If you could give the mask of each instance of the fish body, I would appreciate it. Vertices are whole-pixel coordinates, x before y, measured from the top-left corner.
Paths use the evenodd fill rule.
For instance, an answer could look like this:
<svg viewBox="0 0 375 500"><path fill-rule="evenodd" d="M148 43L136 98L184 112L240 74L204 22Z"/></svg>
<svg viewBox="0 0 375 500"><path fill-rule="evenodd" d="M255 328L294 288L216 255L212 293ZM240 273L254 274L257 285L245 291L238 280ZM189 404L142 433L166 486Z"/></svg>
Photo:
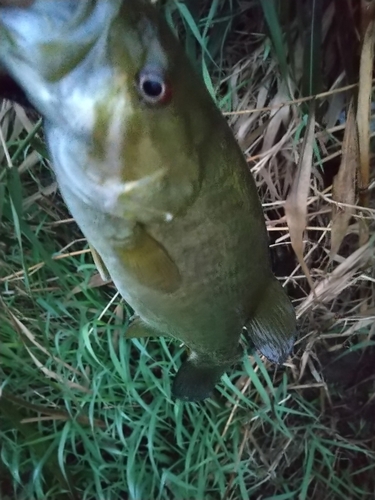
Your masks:
<svg viewBox="0 0 375 500"><path fill-rule="evenodd" d="M168 336L186 343L191 352L174 379L172 391L176 397L187 400L198 400L209 397L220 376L242 356L239 340L244 327L258 350L273 362L283 362L292 349L295 333L295 314L287 295L271 271L264 218L253 178L229 127L157 9L142 0L117 0L81 2L77 0L37 0L26 9L0 7L0 62L24 90L29 100L45 118L45 131L59 188L69 209L91 246L102 273L108 272L119 291L135 312L127 337Z"/></svg>

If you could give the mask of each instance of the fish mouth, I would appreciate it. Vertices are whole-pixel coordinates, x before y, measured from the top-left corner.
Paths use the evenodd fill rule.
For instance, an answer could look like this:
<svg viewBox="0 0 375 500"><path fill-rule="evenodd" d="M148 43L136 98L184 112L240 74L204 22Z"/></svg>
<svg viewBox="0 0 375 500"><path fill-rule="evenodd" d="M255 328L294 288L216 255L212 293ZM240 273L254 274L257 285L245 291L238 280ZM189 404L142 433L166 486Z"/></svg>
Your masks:
<svg viewBox="0 0 375 500"><path fill-rule="evenodd" d="M164 171L158 171L154 174L135 181L123 182L113 179L108 180L104 182L100 182L92 173L75 171L74 173L68 169L67 172L67 179L63 182L69 185L70 190L87 205L93 207L109 215L129 220L136 220L146 223L158 221L171 222L174 218L174 214L166 209L144 202L142 193L160 177L166 174Z"/></svg>
<svg viewBox="0 0 375 500"><path fill-rule="evenodd" d="M37 68L39 76L49 82L57 81L73 70L88 54L99 39L106 39L111 20L115 18L121 6L122 0L106 1L95 0L89 1L65 0L35 0L29 7L14 7L0 6L0 43L4 48L0 50L0 57L6 67L12 68L17 61Z"/></svg>

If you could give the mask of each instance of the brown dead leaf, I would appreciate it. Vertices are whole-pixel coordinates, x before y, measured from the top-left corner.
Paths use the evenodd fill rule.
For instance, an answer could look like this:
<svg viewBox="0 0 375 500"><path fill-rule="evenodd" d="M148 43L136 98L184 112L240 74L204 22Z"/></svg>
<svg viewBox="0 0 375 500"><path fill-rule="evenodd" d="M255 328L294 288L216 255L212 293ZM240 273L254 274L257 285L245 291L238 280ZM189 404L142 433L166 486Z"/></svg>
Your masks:
<svg viewBox="0 0 375 500"><path fill-rule="evenodd" d="M296 309L297 317L300 317L313 307L318 303L326 303L332 301L345 289L354 282L356 273L364 266L368 264L369 260L374 254L375 235L368 243L358 249L347 258L331 273L316 286L314 292L309 295Z"/></svg>
<svg viewBox="0 0 375 500"><path fill-rule="evenodd" d="M84 289L88 289L95 288L103 286L112 282L112 280L106 267L101 257L94 247L89 244L90 249L95 265L99 273L92 276L87 284L82 283L73 288L73 289L68 296L69 298L78 293L79 293Z"/></svg>
<svg viewBox="0 0 375 500"><path fill-rule="evenodd" d="M360 5L361 27L361 36L362 40L364 39L369 23L371 23L375 18L375 0L361 0Z"/></svg>
<svg viewBox="0 0 375 500"><path fill-rule="evenodd" d="M97 269L103 282L110 281L111 281L111 277L103 260L101 256L93 246L89 243L89 245L94 262Z"/></svg>
<svg viewBox="0 0 375 500"><path fill-rule="evenodd" d="M40 190L24 199L22 205L24 210L26 210L32 205L45 197L49 196L56 192L57 190L57 184L58 183L54 182L48 186L41 188L40 189Z"/></svg>
<svg viewBox="0 0 375 500"><path fill-rule="evenodd" d="M30 357L34 362L36 366L46 377L57 381L63 385L68 387L71 389L75 389L85 393L90 394L92 391L86 387L80 384L68 380L63 377L56 372L50 369L36 357L28 346L25 343L25 347Z"/></svg>
<svg viewBox="0 0 375 500"><path fill-rule="evenodd" d="M322 41L325 41L326 38L328 33L332 31L333 28L334 30L333 24L334 20L337 15L336 6L334 2L328 2L327 7L324 13L322 21Z"/></svg>
<svg viewBox="0 0 375 500"><path fill-rule="evenodd" d="M262 135L266 127L265 123L260 125L253 130L254 124L258 119L262 112L255 112L248 115L240 115L236 117L236 121L234 127L233 126L238 141L242 150L245 151ZM268 82L261 86L258 92L257 101L255 106L255 110L264 106L268 97L269 90L269 86ZM250 101L250 93L249 95L243 99L237 109L241 109L245 108L254 110ZM247 100L244 99L247 97Z"/></svg>
<svg viewBox="0 0 375 500"><path fill-rule="evenodd" d="M74 374L82 377L87 380L84 374L65 362L59 358L53 355L42 345L38 342L34 334L29 330L25 324L21 322L5 304L1 299L1 304L9 315L11 321L19 335L22 342L29 355L39 369L49 378L56 380L65 385L73 389L76 389L86 393L92 392L86 387L81 384L64 379L61 375L46 367L45 364L40 361L31 350L26 339L40 351L49 358L54 360L57 363L63 366Z"/></svg>
<svg viewBox="0 0 375 500"><path fill-rule="evenodd" d="M358 180L359 190L359 205L367 208L369 204L369 194L368 190L370 175L370 123L372 88L372 78L374 57L375 25L374 15L375 11L375 5L374 1L363 6L362 11L362 19L364 31L360 62L359 86L357 112L357 119L359 146L359 157L360 161L359 166ZM363 244L368 238L368 227L364 226L360 234L360 244ZM367 13L367 5L372 7Z"/></svg>
<svg viewBox="0 0 375 500"><path fill-rule="evenodd" d="M265 132L263 142L261 153L265 153L269 151L276 141L276 137L282 124L286 127L288 126L290 119L290 107L286 106L280 107L280 105L288 100L288 93L287 88L285 83L279 83L279 89L277 93L270 103L270 106L275 108L270 113L270 118L269 123Z"/></svg>
<svg viewBox="0 0 375 500"><path fill-rule="evenodd" d="M74 287L68 295L68 298L70 298L74 295L79 293L85 290L101 287L109 284L112 283L112 279L110 278L107 280L103 280L99 272L91 276L90 280L86 283L82 282L82 283Z"/></svg>
<svg viewBox="0 0 375 500"><path fill-rule="evenodd" d="M358 162L358 138L355 118L353 101L351 101L348 112L342 147L342 158L339 170L333 181L333 190L332 192L333 200L339 203L345 203L345 207L340 208L336 205L333 205L332 216L331 247L331 251L330 258L332 259L339 249L348 228L350 219L354 211L353 206L355 202L355 185L356 173Z"/></svg>
<svg viewBox="0 0 375 500"><path fill-rule="evenodd" d="M315 105L314 101L310 107L309 117L303 142L302 149L298 164L297 172L294 179L292 187L285 204L285 214L290 233L291 243L300 265L312 290L314 287L313 282L307 266L303 257L304 250L303 237L306 228L307 214L307 202L310 189L310 181L313 157L313 150L315 126Z"/></svg>
<svg viewBox="0 0 375 500"><path fill-rule="evenodd" d="M333 93L327 97L328 108L323 118L323 122L326 128L323 137L326 143L329 137L326 133L327 129L334 127L339 120L343 109L345 109L347 95L344 93ZM345 77L345 73L341 72L335 80L331 87L330 86L331 90L339 88L342 84Z"/></svg>

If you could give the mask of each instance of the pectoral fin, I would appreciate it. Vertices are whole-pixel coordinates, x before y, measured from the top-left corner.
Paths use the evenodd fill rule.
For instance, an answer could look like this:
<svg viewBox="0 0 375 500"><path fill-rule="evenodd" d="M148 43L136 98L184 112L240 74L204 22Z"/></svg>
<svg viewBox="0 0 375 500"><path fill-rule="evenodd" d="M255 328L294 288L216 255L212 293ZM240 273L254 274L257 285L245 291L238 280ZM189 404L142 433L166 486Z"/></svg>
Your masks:
<svg viewBox="0 0 375 500"><path fill-rule="evenodd" d="M166 335L163 333L158 331L138 317L134 317L126 331L125 336L127 338L140 338L156 336L157 337Z"/></svg>
<svg viewBox="0 0 375 500"><path fill-rule="evenodd" d="M200 363L195 357L196 356L193 352L186 361L181 366L173 381L172 390L172 395L176 398L185 401L200 401L205 399L211 397L215 387L221 376L228 367L219 365L208 365Z"/></svg>
<svg viewBox="0 0 375 500"><path fill-rule="evenodd" d="M175 398L187 401L200 401L205 399L211 397L215 387L221 377L232 364L237 362L243 357L243 350L239 344L235 351L230 354L231 350L228 350L228 359L219 362L215 357L215 353L211 353L210 356L199 354L195 351L191 351L186 361L183 362L175 377L172 387L172 394Z"/></svg>
<svg viewBox="0 0 375 500"><path fill-rule="evenodd" d="M295 340L296 330L296 319L294 310L288 297L281 285L276 279L272 279L248 322L245 325L251 341L255 346L258 351L271 361L277 363L283 363L289 355L292 349Z"/></svg>
<svg viewBox="0 0 375 500"><path fill-rule="evenodd" d="M138 227L134 241L131 246L127 245L118 248L117 251L126 271L136 280L144 286L166 293L170 293L176 290L180 286L181 278L178 268L164 247L150 235L147 232L143 227Z"/></svg>
<svg viewBox="0 0 375 500"><path fill-rule="evenodd" d="M102 280L105 281L110 281L111 277L101 257L94 247L89 243L89 245L94 262L97 269Z"/></svg>

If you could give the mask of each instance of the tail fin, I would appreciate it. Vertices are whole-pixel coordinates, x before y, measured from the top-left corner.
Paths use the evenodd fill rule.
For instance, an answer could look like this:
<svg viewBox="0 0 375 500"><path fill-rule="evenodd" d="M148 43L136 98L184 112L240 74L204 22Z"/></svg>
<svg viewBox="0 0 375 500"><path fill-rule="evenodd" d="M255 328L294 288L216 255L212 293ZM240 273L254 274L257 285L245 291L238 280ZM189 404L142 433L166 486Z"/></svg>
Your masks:
<svg viewBox="0 0 375 500"><path fill-rule="evenodd" d="M175 398L190 402L203 400L211 396L215 387L221 376L225 371L228 366L200 364L194 352L181 366L174 380L172 388L172 394Z"/></svg>
<svg viewBox="0 0 375 500"><path fill-rule="evenodd" d="M285 291L279 282L274 277L264 292L264 293L255 310L246 325L249 337L258 351L271 361L277 363L283 363L291 352L295 340L296 330L296 319L294 309Z"/></svg>

